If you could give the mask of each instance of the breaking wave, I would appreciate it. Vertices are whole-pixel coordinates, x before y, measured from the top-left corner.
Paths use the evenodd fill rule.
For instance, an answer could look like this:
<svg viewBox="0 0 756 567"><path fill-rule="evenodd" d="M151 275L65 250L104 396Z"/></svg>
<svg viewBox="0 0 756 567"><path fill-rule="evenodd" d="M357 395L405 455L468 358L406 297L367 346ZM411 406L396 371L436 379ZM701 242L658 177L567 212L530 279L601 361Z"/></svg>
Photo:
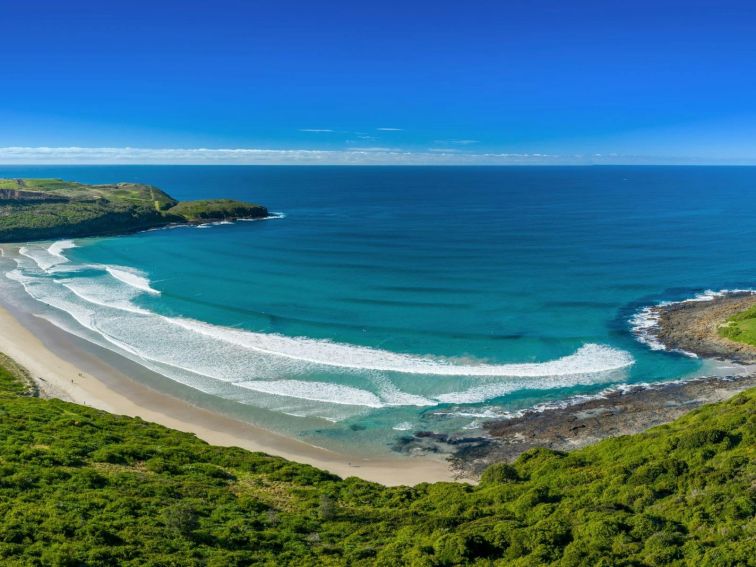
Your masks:
<svg viewBox="0 0 756 567"><path fill-rule="evenodd" d="M620 381L634 361L628 352L597 344L585 344L574 353L550 361L507 364L497 364L409 354L306 337L295 337L224 327L186 318L165 316L148 309L137 301L143 295L160 296L145 274L119 265L78 265L69 261L62 253L74 244L67 241L54 244L46 249L30 245L21 249L15 258L17 267L5 276L21 284L30 296L54 309L50 321L121 354L177 382L219 397L294 415L312 415L335 421L374 409L395 406L427 406L484 402L521 389L549 389Z"/></svg>
<svg viewBox="0 0 756 567"><path fill-rule="evenodd" d="M124 283L140 291L155 295L160 295L159 291L152 288L149 279L147 278L137 271L120 267L109 266L105 266L106 271L114 277Z"/></svg>

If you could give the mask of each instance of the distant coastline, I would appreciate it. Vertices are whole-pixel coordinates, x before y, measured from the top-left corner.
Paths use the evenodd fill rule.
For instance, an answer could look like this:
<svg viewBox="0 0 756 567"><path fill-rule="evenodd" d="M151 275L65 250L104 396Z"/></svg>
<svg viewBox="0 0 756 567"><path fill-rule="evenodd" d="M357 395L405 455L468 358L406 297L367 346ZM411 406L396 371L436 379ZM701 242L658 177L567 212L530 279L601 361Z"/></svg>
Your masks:
<svg viewBox="0 0 756 567"><path fill-rule="evenodd" d="M228 199L217 199L180 202L155 186L133 183L91 185L54 178L20 178L16 179L0 179L0 242L18 242L125 234L178 224L192 224L201 225L206 223L261 219L269 216L268 209L261 205Z"/></svg>

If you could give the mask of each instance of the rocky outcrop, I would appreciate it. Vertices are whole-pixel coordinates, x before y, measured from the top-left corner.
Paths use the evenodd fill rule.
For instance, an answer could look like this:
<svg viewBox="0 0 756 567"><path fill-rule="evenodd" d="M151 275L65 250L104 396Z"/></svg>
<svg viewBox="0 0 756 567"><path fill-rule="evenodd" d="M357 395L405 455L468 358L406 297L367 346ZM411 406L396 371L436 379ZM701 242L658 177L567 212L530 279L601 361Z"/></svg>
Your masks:
<svg viewBox="0 0 756 567"><path fill-rule="evenodd" d="M657 339L668 349L685 351L703 358L713 358L729 360L741 363L756 363L756 347L733 341L720 335L719 330L732 316L756 305L756 294L748 292L721 295L707 301L687 301L661 306L654 308L658 317L658 322L654 332Z"/></svg>
<svg viewBox="0 0 756 567"><path fill-rule="evenodd" d="M540 447L561 451L569 451L589 445L605 438L638 433L651 427L667 423L704 404L724 400L746 389L756 386L756 374L744 366L741 374L724 377L709 377L648 385L628 386L609 391L592 399L575 399L551 406L536 407L522 412L508 419L496 419L483 424L484 434L476 437L439 434L423 431L405 437L396 444L396 449L410 454L429 453L447 454L459 478L477 478L488 465L499 462L512 462L523 452ZM743 364L756 363L756 347L736 342L720 336L719 329L732 316L756 305L756 294L748 292L721 295L709 300L686 301L652 308L650 313L658 321L650 333L668 349L682 351L706 358L716 358Z"/></svg>
<svg viewBox="0 0 756 567"><path fill-rule="evenodd" d="M571 451L597 442L606 438L639 433L651 427L667 423L704 404L718 402L756 385L756 375L748 374L743 376L712 377L620 388L593 399L567 401L559 405L529 409L509 419L492 420L484 424L484 434L479 436L457 436L421 431L400 440L394 447L399 452L416 455L425 453L446 454L458 477L476 479L490 464L503 462L510 463L523 453L533 448L546 448L558 451Z"/></svg>

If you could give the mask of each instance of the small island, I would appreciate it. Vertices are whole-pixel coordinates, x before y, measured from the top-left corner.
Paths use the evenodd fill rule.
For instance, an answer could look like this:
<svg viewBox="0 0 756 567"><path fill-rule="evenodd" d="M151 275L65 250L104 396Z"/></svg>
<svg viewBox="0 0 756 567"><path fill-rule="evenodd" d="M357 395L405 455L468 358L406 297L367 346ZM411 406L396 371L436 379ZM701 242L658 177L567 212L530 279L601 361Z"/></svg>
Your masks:
<svg viewBox="0 0 756 567"><path fill-rule="evenodd" d="M0 179L0 242L13 242L121 234L180 223L201 223L266 218L269 211L263 206L246 202L224 199L180 202L155 186L133 183L91 185L57 179Z"/></svg>

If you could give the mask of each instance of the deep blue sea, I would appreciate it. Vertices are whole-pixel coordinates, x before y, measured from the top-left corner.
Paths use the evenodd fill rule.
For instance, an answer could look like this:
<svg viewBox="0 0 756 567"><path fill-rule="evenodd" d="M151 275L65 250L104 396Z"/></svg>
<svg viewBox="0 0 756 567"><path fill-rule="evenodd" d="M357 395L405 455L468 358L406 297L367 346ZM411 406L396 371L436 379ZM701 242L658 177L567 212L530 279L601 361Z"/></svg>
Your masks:
<svg viewBox="0 0 756 567"><path fill-rule="evenodd" d="M370 452L386 450L397 437L416 430L455 431L476 429L485 420L540 403L597 393L612 385L678 379L707 371L697 359L649 348L633 334L630 321L644 306L693 297L706 290L751 288L756 280L756 167L217 167L205 166L0 167L0 177L58 177L90 183L127 181L154 184L180 199L227 197L259 202L278 214L270 220L158 230L120 237L30 244L3 259L4 289L37 301L36 309L57 324L166 376L172 392L247 420L325 446Z"/></svg>

